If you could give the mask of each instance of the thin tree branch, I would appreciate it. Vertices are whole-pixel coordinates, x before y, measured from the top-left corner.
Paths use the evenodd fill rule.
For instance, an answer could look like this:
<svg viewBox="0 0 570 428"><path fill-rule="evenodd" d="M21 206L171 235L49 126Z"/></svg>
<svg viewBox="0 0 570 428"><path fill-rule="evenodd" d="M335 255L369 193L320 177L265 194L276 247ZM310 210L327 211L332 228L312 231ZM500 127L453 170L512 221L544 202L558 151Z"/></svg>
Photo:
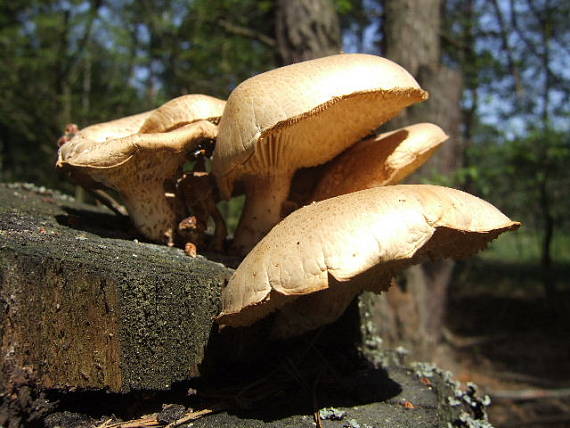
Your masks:
<svg viewBox="0 0 570 428"><path fill-rule="evenodd" d="M91 3L92 4L88 20L85 31L81 39L78 44L77 49L74 53L70 56L65 68L64 67L63 75L65 79L72 73L82 57L85 50L86 46L90 39L94 23L98 13L98 11L103 4L103 0L92 0Z"/></svg>
<svg viewBox="0 0 570 428"><path fill-rule="evenodd" d="M514 0L510 0L510 11L511 23L513 28L517 33L517 34L531 52L534 55L538 58L541 58L541 54L538 51L535 44L528 39L521 30L518 24L517 14L515 9Z"/></svg>
<svg viewBox="0 0 570 428"><path fill-rule="evenodd" d="M218 23L223 29L229 33L240 36L260 41L262 43L272 48L276 46L276 40L262 33L257 31L250 28L240 26L232 23L224 19L220 19Z"/></svg>

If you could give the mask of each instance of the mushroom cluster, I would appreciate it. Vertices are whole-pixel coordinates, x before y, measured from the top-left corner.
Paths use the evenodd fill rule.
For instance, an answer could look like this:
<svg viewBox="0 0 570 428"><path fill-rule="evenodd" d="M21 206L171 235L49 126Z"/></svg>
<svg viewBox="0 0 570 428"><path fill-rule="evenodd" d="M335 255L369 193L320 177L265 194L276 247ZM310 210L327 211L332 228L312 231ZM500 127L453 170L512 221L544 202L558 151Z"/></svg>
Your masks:
<svg viewBox="0 0 570 428"><path fill-rule="evenodd" d="M224 220L215 206L220 197L227 199L245 192L246 202L228 252L245 257L222 292L222 311L216 320L223 327L248 326L274 312L273 333L278 337L294 336L336 320L361 290L380 292L387 289L393 276L406 267L427 260L447 257L462 258L477 252L502 233L520 227L487 202L458 190L433 185L407 185L397 184L426 162L448 136L435 124L419 123L376 136L375 130L410 105L428 99L428 95L405 69L383 57L361 54L340 54L275 69L244 81L231 92L227 102L203 95L189 95L174 99L156 110L79 130L70 125L61 139L57 165L86 187L106 186L120 193L136 228L150 240L172 244L181 240L190 255L206 245L204 236L209 217L217 225L210 247L219 253L225 249L226 231ZM207 172L202 159L210 154L203 146L206 141L213 142L212 174ZM201 154L193 171L182 174L182 166L192 154Z"/></svg>
<svg viewBox="0 0 570 428"><path fill-rule="evenodd" d="M223 197L231 197L235 182L240 182L245 190L246 198L244 210L234 236L233 246L236 253L243 256L282 218L283 204L288 198L292 178L296 170L322 164L332 159L396 115L404 108L427 98L427 93L421 89L413 77L397 64L378 56L358 54L342 54L299 63L280 68L258 75L243 82L230 94L219 127L219 132L213 162L213 170Z"/></svg>
<svg viewBox="0 0 570 428"><path fill-rule="evenodd" d="M217 126L225 105L224 101L205 95L186 95L172 100L155 110L101 124L93 125L81 130L71 126L66 127L75 131L72 136L64 135L58 154L57 168L69 173L73 180L88 188L106 187L117 191L122 197L135 228L149 240L174 245L177 225L185 216L186 204L177 197L177 183L182 177L182 167L189 157L202 143L214 140L217 135Z"/></svg>
<svg viewBox="0 0 570 428"><path fill-rule="evenodd" d="M221 326L247 326L275 311L273 334L277 337L295 336L336 320L361 290L380 292L388 288L392 277L406 267L429 259L466 257L480 250L503 232L517 229L521 224L512 221L487 202L458 190L430 185L396 185L422 165L448 137L437 125L422 123L363 139L407 106L425 100L428 96L409 73L393 62L376 56L359 54L343 54L291 65L250 78L237 87L229 97L220 123L213 168L222 196L229 198L237 182L246 193L246 204L234 237L233 251L246 256L222 292L222 311L217 320ZM317 166L314 170L291 183L296 170ZM286 214L302 205L306 205L285 218Z"/></svg>

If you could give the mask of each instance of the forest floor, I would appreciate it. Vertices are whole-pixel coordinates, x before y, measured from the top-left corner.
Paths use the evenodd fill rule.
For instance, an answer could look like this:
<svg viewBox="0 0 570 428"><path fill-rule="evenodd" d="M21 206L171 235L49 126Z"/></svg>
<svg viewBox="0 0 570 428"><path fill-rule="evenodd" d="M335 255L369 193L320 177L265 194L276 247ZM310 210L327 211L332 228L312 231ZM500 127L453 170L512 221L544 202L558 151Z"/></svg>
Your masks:
<svg viewBox="0 0 570 428"><path fill-rule="evenodd" d="M450 344L439 364L453 371L461 382L474 382L493 398L489 412L490 422L498 428L520 426L535 428L543 427L552 428L570 427L570 264L557 265L554 270L558 294L556 301L558 313L554 314L551 305L544 297L538 266L530 264L502 263L495 261L477 259L459 266L457 279L450 295L446 335Z"/></svg>

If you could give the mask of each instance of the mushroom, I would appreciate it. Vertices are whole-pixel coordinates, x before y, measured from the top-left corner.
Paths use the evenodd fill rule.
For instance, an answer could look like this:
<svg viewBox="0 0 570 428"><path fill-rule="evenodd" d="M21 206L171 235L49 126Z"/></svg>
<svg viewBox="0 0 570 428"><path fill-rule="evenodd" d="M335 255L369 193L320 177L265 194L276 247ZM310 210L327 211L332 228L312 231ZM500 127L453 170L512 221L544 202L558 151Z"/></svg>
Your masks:
<svg viewBox="0 0 570 428"><path fill-rule="evenodd" d="M219 123L226 101L206 95L198 94L192 94L178 97L171 100L155 110L145 121L140 128L139 133L147 134L167 132L199 120L208 120L216 124Z"/></svg>
<svg viewBox="0 0 570 428"><path fill-rule="evenodd" d="M419 123L363 140L351 146L345 151L327 163L316 167L299 170L294 176L286 207L289 213L300 207L309 203L348 193L373 187L397 184L424 164L448 137L443 130L436 125L429 123Z"/></svg>
<svg viewBox="0 0 570 428"><path fill-rule="evenodd" d="M427 99L427 95L410 74L397 64L377 56L361 54L341 54L295 64L262 73L243 82L231 93L219 126L219 133L213 158L213 171L223 198L230 199L235 182L242 182L246 195L246 203L234 239L234 251L244 255L281 219L282 206L289 193L291 178L297 169L321 164L331 159L412 104Z"/></svg>
<svg viewBox="0 0 570 428"><path fill-rule="evenodd" d="M80 130L76 124L70 124L66 125L65 132L60 145L58 141L58 147L75 139L83 141L90 141L94 143L104 143L109 140L113 140L131 135L137 132L146 120L153 114L154 110L149 111L98 124L91 125L85 128Z"/></svg>
<svg viewBox="0 0 570 428"><path fill-rule="evenodd" d="M222 294L222 311L217 320L223 326L247 326L277 310L273 334L280 337L297 335L336 320L360 291L369 290L378 293L389 288L391 277L406 267L424 260L448 257L463 258L483 249L487 243L503 232L517 229L521 223L512 221L490 204L476 197L454 189L431 185L395 185L373 188L328 199L301 208L280 222L246 257L230 279Z"/></svg>
<svg viewBox="0 0 570 428"><path fill-rule="evenodd" d="M91 126L82 130L59 149L57 167L69 172L72 177L87 187L99 187L103 185L118 191L122 196L132 222L140 233L152 241L172 244L177 221L184 215L178 213L173 191L178 177L182 175L181 168L186 161L188 153L205 139L215 139L217 134L217 123L223 111L224 101L204 95L188 95L172 100L154 111L106 123Z"/></svg>
<svg viewBox="0 0 570 428"><path fill-rule="evenodd" d="M419 123L373 137L355 144L329 163L323 172L309 201L318 201L340 195L374 187L397 184L403 180L424 164L448 137L442 129L436 125L429 123Z"/></svg>

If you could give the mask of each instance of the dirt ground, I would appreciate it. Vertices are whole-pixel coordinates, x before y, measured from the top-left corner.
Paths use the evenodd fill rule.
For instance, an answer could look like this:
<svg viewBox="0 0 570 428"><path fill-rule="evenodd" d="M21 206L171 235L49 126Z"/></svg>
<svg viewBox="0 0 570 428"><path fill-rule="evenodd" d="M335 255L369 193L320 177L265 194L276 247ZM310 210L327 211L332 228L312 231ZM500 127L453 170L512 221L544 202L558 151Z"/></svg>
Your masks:
<svg viewBox="0 0 570 428"><path fill-rule="evenodd" d="M552 428L570 427L570 266L557 266L554 272L558 289L557 299L558 313L553 313L552 305L545 300L538 267L499 263L479 260L459 266L457 279L451 293L449 304L446 336L448 345L438 354L439 365L453 371L460 381L477 383L493 399L489 412L490 422L498 428L520 426L535 428L543 427Z"/></svg>

